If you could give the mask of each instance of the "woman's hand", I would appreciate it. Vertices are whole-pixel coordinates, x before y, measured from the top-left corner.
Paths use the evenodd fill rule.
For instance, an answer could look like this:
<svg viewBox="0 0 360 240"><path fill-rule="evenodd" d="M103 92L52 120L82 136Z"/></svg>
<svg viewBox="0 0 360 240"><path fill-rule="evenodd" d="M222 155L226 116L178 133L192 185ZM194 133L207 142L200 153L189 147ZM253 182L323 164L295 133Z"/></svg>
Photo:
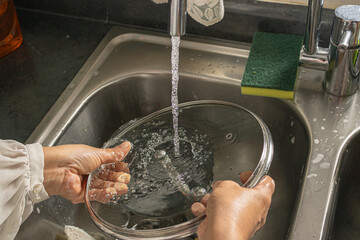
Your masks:
<svg viewBox="0 0 360 240"><path fill-rule="evenodd" d="M206 218L200 225L198 229L198 234L199 240L226 239L248 240L264 225L271 202L271 198L275 188L275 183L271 177L265 176L256 187L250 189L241 187L240 185L232 181L218 181L213 184L213 192L202 199L201 203L197 203L193 204L192 209L193 213L197 216L206 214ZM242 182L245 182L252 172L243 172L240 176Z"/></svg>
<svg viewBox="0 0 360 240"><path fill-rule="evenodd" d="M85 145L64 145L52 147L43 147L44 155L44 185L45 189L49 195L59 195L75 203L84 202L84 196L86 188L87 175L96 169L102 164L115 163L113 168L105 174L101 175L96 181L92 182L92 188L90 192L90 200L95 200L103 202L107 202L115 195L120 195L127 192L127 185L130 181L129 171L125 163L121 162L131 149L131 144L127 141L114 148L108 149L95 148Z"/></svg>

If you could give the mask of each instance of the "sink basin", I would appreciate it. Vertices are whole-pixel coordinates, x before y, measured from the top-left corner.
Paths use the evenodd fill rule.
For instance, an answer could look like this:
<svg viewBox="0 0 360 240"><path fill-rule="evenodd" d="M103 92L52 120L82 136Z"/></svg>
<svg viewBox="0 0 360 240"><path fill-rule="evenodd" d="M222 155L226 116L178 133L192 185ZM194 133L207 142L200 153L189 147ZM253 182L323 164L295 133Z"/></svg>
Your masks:
<svg viewBox="0 0 360 240"><path fill-rule="evenodd" d="M345 149L341 157L342 159L342 164L339 170L339 174L337 179L338 187L337 202L335 206L335 210L333 220L331 233L329 239L336 240L346 239L351 240L359 239L360 235L360 228L359 230L360 222L360 174L359 170L360 164L359 158L360 152L360 135L358 132L348 143L344 149Z"/></svg>
<svg viewBox="0 0 360 240"><path fill-rule="evenodd" d="M170 65L170 41L169 36L122 28L114 28L108 34L28 140L28 142L39 142L48 146L73 143L81 143L101 147L118 127L130 120L141 117L170 105L171 84ZM179 102L210 99L231 102L244 107L255 113L264 121L271 131L274 143L274 158L269 174L276 180L276 189L266 225L256 234L255 239L286 239L292 224L293 216L301 186L304 168L308 161L310 146L308 125L293 101L286 101L270 98L241 95L240 81L245 66L250 46L234 43L188 38L181 41L180 58ZM63 234L63 225L73 225L81 228L90 233L97 234L102 239L113 239L103 234L91 221L83 204L73 205L60 197L53 197L35 206L35 210L21 228L16 239L55 239Z"/></svg>

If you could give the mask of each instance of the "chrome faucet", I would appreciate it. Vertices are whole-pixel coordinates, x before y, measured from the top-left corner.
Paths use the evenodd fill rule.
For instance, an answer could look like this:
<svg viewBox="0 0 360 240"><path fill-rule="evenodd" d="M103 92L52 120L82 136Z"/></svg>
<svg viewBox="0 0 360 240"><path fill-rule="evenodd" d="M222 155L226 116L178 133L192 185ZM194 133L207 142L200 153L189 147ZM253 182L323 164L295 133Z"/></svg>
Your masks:
<svg viewBox="0 0 360 240"><path fill-rule="evenodd" d="M169 19L169 34L172 36L182 36L185 34L186 30L186 1L188 0L170 0L169 3L170 14Z"/></svg>
<svg viewBox="0 0 360 240"><path fill-rule="evenodd" d="M326 70L325 78L323 84L325 90L329 93L338 96L346 96L354 94L358 88L360 72L360 6L354 5L346 5L338 7L335 11L335 17L333 23L329 48L322 48L318 47L323 0L309 0L308 8L306 29L303 49L301 53L300 61L304 67Z"/></svg>

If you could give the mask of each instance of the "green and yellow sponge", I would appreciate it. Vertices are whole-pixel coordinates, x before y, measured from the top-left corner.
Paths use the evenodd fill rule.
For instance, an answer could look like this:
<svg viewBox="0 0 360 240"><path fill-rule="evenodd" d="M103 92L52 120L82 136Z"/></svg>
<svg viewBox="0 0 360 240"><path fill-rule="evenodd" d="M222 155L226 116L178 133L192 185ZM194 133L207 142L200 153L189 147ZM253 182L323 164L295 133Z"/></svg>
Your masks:
<svg viewBox="0 0 360 240"><path fill-rule="evenodd" d="M257 32L254 36L249 56L242 81L241 86L242 95L243 94L289 99L293 99L295 86L298 72L300 52L303 45L303 37L295 35Z"/></svg>

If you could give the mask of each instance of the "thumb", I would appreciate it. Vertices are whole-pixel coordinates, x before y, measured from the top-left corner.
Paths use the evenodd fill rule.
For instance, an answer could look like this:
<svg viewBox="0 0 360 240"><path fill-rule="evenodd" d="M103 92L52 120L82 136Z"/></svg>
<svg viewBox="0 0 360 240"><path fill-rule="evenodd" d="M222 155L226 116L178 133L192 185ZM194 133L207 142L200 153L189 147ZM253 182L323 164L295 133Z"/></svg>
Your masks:
<svg viewBox="0 0 360 240"><path fill-rule="evenodd" d="M261 192L265 195L270 196L274 193L275 189L275 182L271 177L266 175L254 188L255 189L259 190Z"/></svg>
<svg viewBox="0 0 360 240"><path fill-rule="evenodd" d="M131 143L128 141L126 141L113 148L105 149L104 148L105 153L101 159L101 164L105 164L114 162L121 161L124 159L131 149Z"/></svg>

